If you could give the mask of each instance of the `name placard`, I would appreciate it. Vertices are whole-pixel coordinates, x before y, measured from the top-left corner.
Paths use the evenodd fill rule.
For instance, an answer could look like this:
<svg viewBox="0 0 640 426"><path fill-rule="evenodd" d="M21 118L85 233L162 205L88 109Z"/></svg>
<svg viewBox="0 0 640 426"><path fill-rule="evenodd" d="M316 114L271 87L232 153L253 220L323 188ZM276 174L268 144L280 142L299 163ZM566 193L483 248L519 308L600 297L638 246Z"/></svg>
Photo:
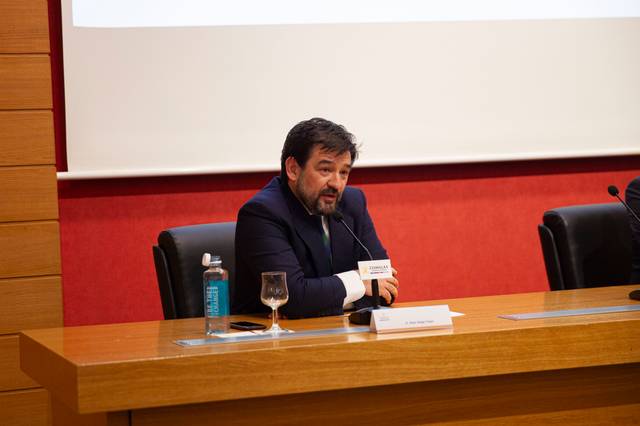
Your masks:
<svg viewBox="0 0 640 426"><path fill-rule="evenodd" d="M428 329L448 328L452 327L451 313L448 305L434 305L436 306L414 307L372 310L371 325L370 323L371 330L377 333L386 333L404 331L412 331Z"/></svg>
<svg viewBox="0 0 640 426"><path fill-rule="evenodd" d="M391 266L390 259L381 259L383 260L363 261L359 261L358 266L359 272L361 279L366 280L370 279L391 278L392 276L392 270Z"/></svg>

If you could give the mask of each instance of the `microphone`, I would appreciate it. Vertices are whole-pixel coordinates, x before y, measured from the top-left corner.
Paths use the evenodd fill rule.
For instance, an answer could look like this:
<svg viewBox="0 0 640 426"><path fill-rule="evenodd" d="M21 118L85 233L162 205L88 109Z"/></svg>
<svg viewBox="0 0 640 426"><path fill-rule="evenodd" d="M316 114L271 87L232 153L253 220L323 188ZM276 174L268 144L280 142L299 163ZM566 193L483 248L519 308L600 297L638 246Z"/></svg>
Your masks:
<svg viewBox="0 0 640 426"><path fill-rule="evenodd" d="M355 240L365 251L370 260L374 260L369 250L368 249L355 234L346 223L341 212L337 210L335 210L332 215L336 220L343 224L343 225Z"/></svg>
<svg viewBox="0 0 640 426"><path fill-rule="evenodd" d="M636 221L640 224L640 219L638 216L630 207L619 195L619 191L617 187L611 184L608 188L608 193L612 196L617 198L625 207L630 214L634 217Z"/></svg>
<svg viewBox="0 0 640 426"><path fill-rule="evenodd" d="M379 294L379 288L377 279L372 279L372 292L373 306L360 309L354 312L349 315L349 322L360 325L366 325L370 324L371 318L371 311L379 308L380 301ZM345 222L342 213L336 209L332 214L333 218L342 224L349 233L359 245L363 248L370 260L374 260L369 250L360 240Z"/></svg>
<svg viewBox="0 0 640 426"><path fill-rule="evenodd" d="M624 205L626 209L633 218L640 224L640 219L638 216L623 199L619 196L619 192L618 188L614 185L610 185L608 188L608 192L611 196L615 197ZM640 300L640 289L630 291L629 298L635 300Z"/></svg>

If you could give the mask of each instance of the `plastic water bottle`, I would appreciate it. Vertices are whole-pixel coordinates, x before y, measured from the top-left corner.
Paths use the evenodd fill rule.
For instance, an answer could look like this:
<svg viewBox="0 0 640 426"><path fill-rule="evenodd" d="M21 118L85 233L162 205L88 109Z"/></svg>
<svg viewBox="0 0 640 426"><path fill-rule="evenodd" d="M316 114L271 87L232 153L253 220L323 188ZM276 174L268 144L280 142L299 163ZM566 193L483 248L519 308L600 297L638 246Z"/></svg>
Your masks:
<svg viewBox="0 0 640 426"><path fill-rule="evenodd" d="M208 253L204 253L202 261L202 265L209 268L203 273L204 298L205 334L210 335L220 333L226 333L229 329L229 316L230 312L229 303L229 292L228 271L222 268L222 261L220 256L213 256Z"/></svg>

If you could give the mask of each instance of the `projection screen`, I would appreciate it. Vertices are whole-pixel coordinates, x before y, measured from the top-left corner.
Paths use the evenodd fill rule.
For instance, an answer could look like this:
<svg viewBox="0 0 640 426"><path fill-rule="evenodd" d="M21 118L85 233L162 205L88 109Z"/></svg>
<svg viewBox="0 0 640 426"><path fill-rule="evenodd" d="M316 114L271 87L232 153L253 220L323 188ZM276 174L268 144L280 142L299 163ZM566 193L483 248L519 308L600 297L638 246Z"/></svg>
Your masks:
<svg viewBox="0 0 640 426"><path fill-rule="evenodd" d="M358 166L382 166L640 154L640 1L520 0L484 1L458 0L332 1L286 0L173 0L63 0L63 38L68 171L58 174L61 179L262 171L279 169L279 152L288 130L298 121L319 115L342 124L358 137L362 152Z"/></svg>

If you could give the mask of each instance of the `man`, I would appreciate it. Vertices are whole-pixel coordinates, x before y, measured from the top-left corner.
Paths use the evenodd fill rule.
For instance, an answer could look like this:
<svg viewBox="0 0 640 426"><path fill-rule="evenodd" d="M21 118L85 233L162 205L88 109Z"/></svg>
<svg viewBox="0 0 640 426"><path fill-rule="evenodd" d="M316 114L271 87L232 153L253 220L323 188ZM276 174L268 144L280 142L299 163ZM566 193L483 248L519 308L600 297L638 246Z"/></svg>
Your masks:
<svg viewBox="0 0 640 426"><path fill-rule="evenodd" d="M630 282L635 284L640 282L640 223L629 213L629 218L632 235L632 269ZM625 194L626 201L630 208L640 217L640 176L634 179L627 187Z"/></svg>
<svg viewBox="0 0 640 426"><path fill-rule="evenodd" d="M289 300L279 311L288 318L296 318L342 314L344 308L353 306L357 309L371 305L371 281L361 280L357 270L358 260L369 260L365 252L332 213L339 211L348 225L376 259L388 259L386 251L378 239L361 190L346 186L357 151L353 136L342 126L321 118L315 118L299 123L291 129L285 141L281 157L281 173L246 203L239 211L236 232L236 275L233 313L253 313L270 310L260 301L261 273L268 271L286 271ZM379 280L380 295L388 304L398 295L398 282L395 270L393 278Z"/></svg>

